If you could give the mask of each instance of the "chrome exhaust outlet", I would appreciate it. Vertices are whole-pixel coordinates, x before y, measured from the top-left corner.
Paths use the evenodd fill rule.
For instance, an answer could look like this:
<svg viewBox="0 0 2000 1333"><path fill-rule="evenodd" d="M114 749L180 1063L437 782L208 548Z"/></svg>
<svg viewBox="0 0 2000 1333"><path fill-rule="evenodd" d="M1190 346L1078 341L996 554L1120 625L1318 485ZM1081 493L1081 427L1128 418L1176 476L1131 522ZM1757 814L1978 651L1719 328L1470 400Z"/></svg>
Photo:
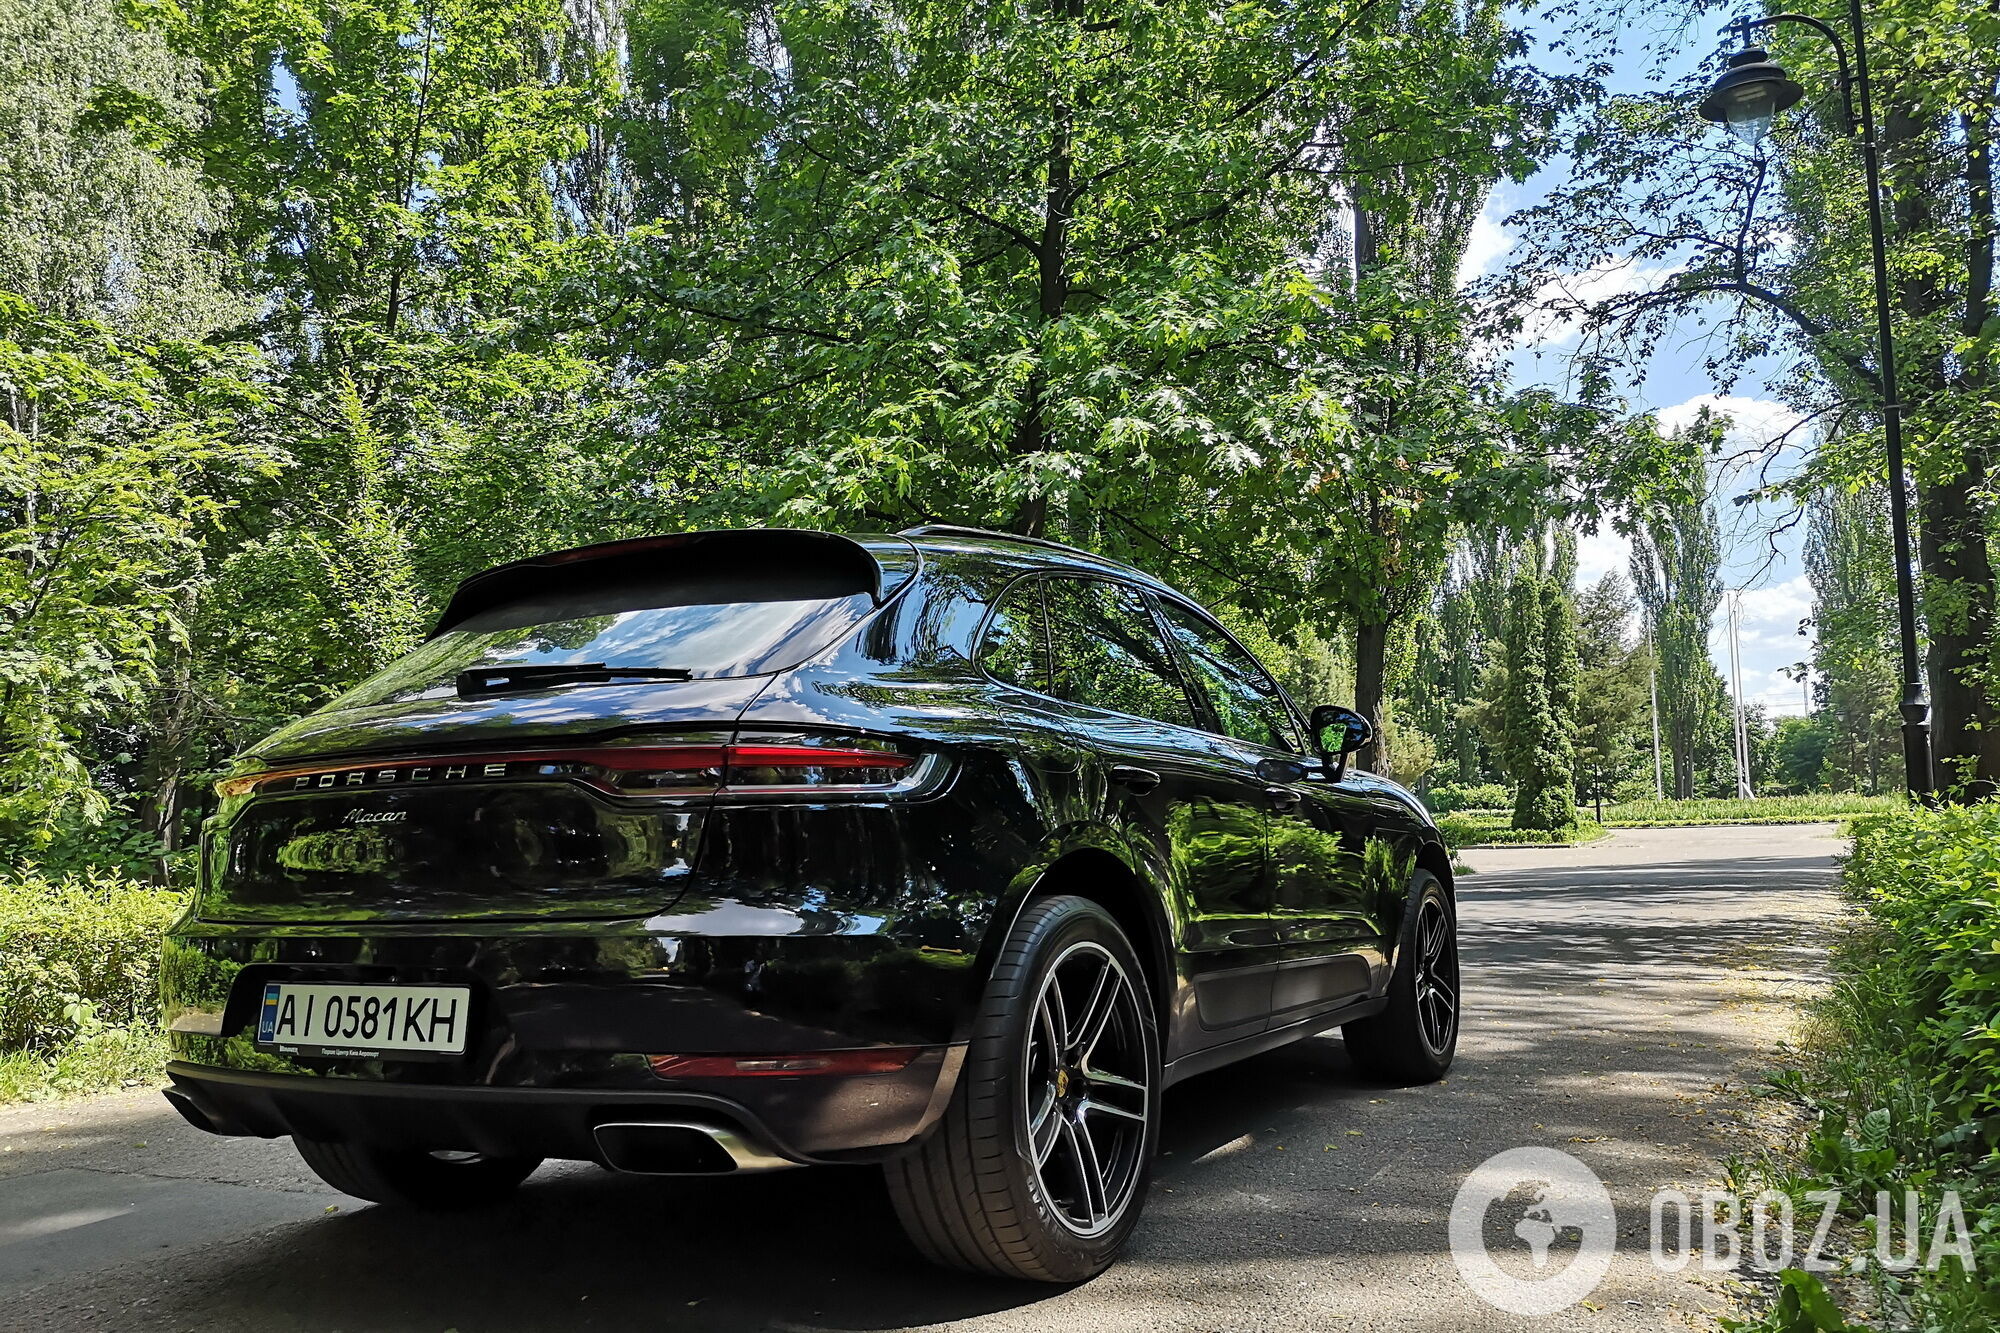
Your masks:
<svg viewBox="0 0 2000 1333"><path fill-rule="evenodd" d="M763 1172L801 1165L779 1155L735 1129L711 1124L675 1121L611 1122L594 1126L593 1135L603 1162L614 1170L638 1174L682 1176Z"/></svg>

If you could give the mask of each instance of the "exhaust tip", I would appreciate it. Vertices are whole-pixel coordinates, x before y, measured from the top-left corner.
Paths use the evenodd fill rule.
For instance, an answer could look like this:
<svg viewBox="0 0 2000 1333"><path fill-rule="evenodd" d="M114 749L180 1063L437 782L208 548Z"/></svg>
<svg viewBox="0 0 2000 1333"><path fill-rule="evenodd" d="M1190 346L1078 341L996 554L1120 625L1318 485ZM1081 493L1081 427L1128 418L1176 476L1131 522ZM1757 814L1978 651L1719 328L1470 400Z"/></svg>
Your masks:
<svg viewBox="0 0 2000 1333"><path fill-rule="evenodd" d="M784 1169L798 1165L732 1128L693 1122L613 1122L594 1126L593 1135L602 1161L614 1170L628 1173L671 1176L716 1175Z"/></svg>

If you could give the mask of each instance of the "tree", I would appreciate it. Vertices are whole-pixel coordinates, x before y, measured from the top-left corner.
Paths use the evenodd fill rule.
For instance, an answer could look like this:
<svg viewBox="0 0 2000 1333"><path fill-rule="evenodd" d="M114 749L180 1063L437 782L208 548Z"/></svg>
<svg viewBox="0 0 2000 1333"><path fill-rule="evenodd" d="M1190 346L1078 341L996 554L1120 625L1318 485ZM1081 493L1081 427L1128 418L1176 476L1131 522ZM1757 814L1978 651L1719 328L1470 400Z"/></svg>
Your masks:
<svg viewBox="0 0 2000 1333"><path fill-rule="evenodd" d="M1899 687L1896 673L1893 575L1882 515L1887 507L1884 487L1865 487L1857 491L1825 486L1808 499L1804 566L1815 595L1811 623L1817 629L1813 655L1819 678L1814 691L1825 723L1824 760L1829 778L1869 793L1900 783Z"/></svg>
<svg viewBox="0 0 2000 1333"><path fill-rule="evenodd" d="M227 200L197 166L156 150L199 122L200 66L171 52L156 34L133 31L112 0L11 0L0 12L0 131L0 291L14 292L50 319L92 320L144 341L195 338L242 317L248 307L229 284L231 266L211 240L225 226ZM135 105L145 107L144 119L129 128L120 124Z"/></svg>
<svg viewBox="0 0 2000 1333"><path fill-rule="evenodd" d="M1624 576L1612 570L1577 598L1579 676L1576 768L1580 779L1608 792L1636 769L1647 739L1649 684L1652 661L1650 646L1630 635L1638 605Z"/></svg>
<svg viewBox="0 0 2000 1333"><path fill-rule="evenodd" d="M394 0L335 7L250 3L151 4L132 6L147 35L197 70L185 116L147 87L106 82L92 98L96 123L195 163L225 225L216 243L239 256L238 278L255 296L256 316L228 333L257 350L266 406L258 428L283 440L289 463L281 478L234 491L202 585L188 589L180 613L187 644L162 660L177 708L140 729L141 807L171 849L189 774L346 688L413 642L438 596L481 564L631 530L630 508L617 500L625 443L600 429L607 369L561 340L526 335L531 297L563 240L595 223L578 205L591 123L609 114L611 79L603 53L574 30L557 0Z"/></svg>
<svg viewBox="0 0 2000 1333"><path fill-rule="evenodd" d="M1671 439L1680 451L1678 473L1640 515L1633 535L1632 578L1658 664L1658 695L1663 738L1670 749L1673 795L1683 799L1695 794L1704 740L1718 721L1723 684L1708 655L1708 640L1721 595L1719 526L1707 490L1706 457L1709 444L1719 438L1726 423L1704 411L1700 418Z"/></svg>
<svg viewBox="0 0 2000 1333"><path fill-rule="evenodd" d="M1578 686L1576 620L1568 593L1560 579L1529 566L1518 572L1509 591L1504 634L1503 760L1516 788L1514 828L1551 830L1574 824L1575 742Z"/></svg>
<svg viewBox="0 0 2000 1333"><path fill-rule="evenodd" d="M1144 564L1285 629L1355 627L1356 696L1378 720L1388 694L1392 626L1427 598L1462 492L1489 481L1502 456L1463 343L1450 275L1488 184L1532 165L1558 95L1515 60L1520 46L1493 6L1156 5L1135 9L1062 1L1000 9L938 4L742 6L727 0L649 0L635 19L677 38L636 73L652 106L632 132L656 215L594 254L578 317L616 308L619 352L661 369L643 387L675 425L672 450L713 445L743 465L697 504L700 514L769 513L814 526L887 526L938 518L1061 536Z"/></svg>
<svg viewBox="0 0 2000 1333"><path fill-rule="evenodd" d="M144 712L170 646L185 640L187 599L203 582L203 550L226 503L218 495L277 468L280 456L231 438L255 398L241 361L192 344L129 348L100 326L44 319L20 298L0 292L0 547L10 558L0 562L0 842L39 841L65 820L96 821L109 809L85 744L87 727L119 712Z"/></svg>
<svg viewBox="0 0 2000 1333"><path fill-rule="evenodd" d="M1769 145L1750 149L1689 114L1712 69L1663 94L1607 99L1578 131L1572 182L1522 217L1527 244L1506 298L1535 304L1534 293L1573 292L1539 304L1584 324L1583 359L1595 369L1643 358L1679 312L1721 313L1708 362L1725 384L1751 360L1781 349L1799 355L1801 371L1779 387L1808 418L1829 421L1816 456L1790 487L1801 498L1826 483L1849 489L1883 480L1881 403L1860 157L1832 93L1833 51L1820 36L1786 24L1764 34L1811 95L1785 118ZM2000 780L2000 673L1996 673L1993 468L2000 453L2000 427L1990 405L2000 371L2000 297L1994 283L2000 228L1996 223L1992 154L2000 113L2000 12L1928 0L1896 0L1871 12L1871 68L1890 203L1891 283L1901 396L1917 492L1918 550L1939 781L1977 792ZM1636 276L1640 281L1596 284L1563 280L1594 272ZM1845 10L1817 3L1803 11L1842 24Z"/></svg>
<svg viewBox="0 0 2000 1333"><path fill-rule="evenodd" d="M1785 786L1796 792L1814 791L1824 785L1827 761L1833 738L1823 715L1811 717L1786 717L1778 721L1768 743L1768 770Z"/></svg>

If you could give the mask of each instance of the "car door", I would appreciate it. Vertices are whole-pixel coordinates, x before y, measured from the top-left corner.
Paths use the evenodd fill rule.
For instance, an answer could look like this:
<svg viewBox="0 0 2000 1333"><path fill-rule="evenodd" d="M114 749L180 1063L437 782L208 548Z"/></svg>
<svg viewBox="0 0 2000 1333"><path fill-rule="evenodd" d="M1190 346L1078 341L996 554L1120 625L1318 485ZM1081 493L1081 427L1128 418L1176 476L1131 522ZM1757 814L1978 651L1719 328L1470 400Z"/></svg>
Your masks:
<svg viewBox="0 0 2000 1333"><path fill-rule="evenodd" d="M1161 617L1213 727L1245 747L1246 763L1260 775L1261 793L1268 805L1267 864L1272 919L1277 935L1271 1024L1284 1026L1364 996L1369 990L1378 929L1365 866L1369 829L1366 804L1335 785L1316 779L1317 761L1305 752L1303 727L1273 676L1214 620L1186 602L1160 596L1157 601Z"/></svg>
<svg viewBox="0 0 2000 1333"><path fill-rule="evenodd" d="M1243 747L1202 728L1180 672L1141 591L1108 579L1063 575L1045 581L1053 695L1073 707L1102 777L1106 808L1123 833L1138 871L1166 887L1187 985L1173 995L1168 1056L1261 1031L1268 1014L1274 945L1265 860L1266 819L1263 788Z"/></svg>

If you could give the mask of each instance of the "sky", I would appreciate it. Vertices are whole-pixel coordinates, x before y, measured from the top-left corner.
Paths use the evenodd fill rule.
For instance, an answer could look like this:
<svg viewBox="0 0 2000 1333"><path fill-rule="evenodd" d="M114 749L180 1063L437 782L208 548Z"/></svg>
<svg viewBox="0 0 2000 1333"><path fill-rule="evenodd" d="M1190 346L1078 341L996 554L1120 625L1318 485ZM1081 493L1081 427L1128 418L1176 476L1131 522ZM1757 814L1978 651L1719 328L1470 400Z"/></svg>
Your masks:
<svg viewBox="0 0 2000 1333"><path fill-rule="evenodd" d="M1750 481L1741 467L1716 478L1718 515L1724 531L1723 586L1738 598L1738 638L1746 703L1761 703L1772 717L1806 712L1804 686L1787 674L1809 658L1813 641L1800 625L1811 612L1811 592L1800 557L1803 529L1788 506L1731 503ZM1635 409L1653 409L1666 429L1685 425L1704 405L1733 418L1730 454L1772 441L1798 422L1799 416L1765 388L1782 363L1753 364L1724 395L1703 369L1700 343L1708 327L1700 316L1684 317L1657 349L1630 398ZM1610 57L1614 70L1606 84L1617 93L1661 88L1719 48L1710 23L1690 30L1677 22L1658 30L1629 32L1624 48ZM1567 163L1555 163L1519 186L1505 182L1490 196L1473 229L1459 277L1463 284L1506 267L1514 242L1506 222L1510 214L1539 202L1565 178ZM1564 386L1568 356L1578 348L1575 329L1532 323L1509 358L1515 384ZM1611 570L1627 570L1630 544L1608 529L1579 541L1579 581L1592 583ZM1730 679L1727 594L1709 648L1725 680ZM1548 51L1555 30L1537 21L1529 26L1538 66L1567 66L1566 58ZM1625 269L1601 283L1648 284L1660 275Z"/></svg>

